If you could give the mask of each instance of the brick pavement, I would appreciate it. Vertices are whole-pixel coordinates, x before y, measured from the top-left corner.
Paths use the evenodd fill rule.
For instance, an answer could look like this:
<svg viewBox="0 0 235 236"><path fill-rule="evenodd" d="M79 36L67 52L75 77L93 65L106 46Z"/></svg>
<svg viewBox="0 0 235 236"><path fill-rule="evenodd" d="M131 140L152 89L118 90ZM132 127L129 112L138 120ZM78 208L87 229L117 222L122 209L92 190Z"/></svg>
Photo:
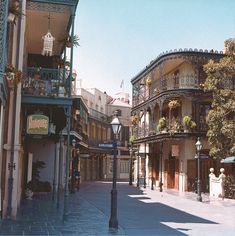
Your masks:
<svg viewBox="0 0 235 236"><path fill-rule="evenodd" d="M34 197L33 201L27 200L23 200L21 207L20 207L16 221L4 220L0 223L0 235L70 235L82 235L86 236L97 235L118 235L123 235L123 232L120 228L117 233L109 231L108 226L109 217L105 215L97 208L81 197L79 195L79 191L74 194L69 194L69 210L68 219L65 221L62 220L63 210L63 198L61 198L60 208L57 210L56 203L51 200L51 195L41 195Z"/></svg>
<svg viewBox="0 0 235 236"><path fill-rule="evenodd" d="M108 224L110 213L110 198L111 182L101 182L89 182L82 185L80 191L75 194L70 194L69 199L69 213L67 222L62 222L63 205L62 207L63 199L61 199L60 209L58 210L48 194L37 197L32 201L24 200L20 209L18 217L15 222L5 220L0 223L0 235L211 235L220 235L226 232L226 236L234 235L235 229L234 223L235 211L235 201L231 200L207 202L206 195L203 195L204 203L196 202L196 195L192 193L180 194L176 191L172 190L168 190L161 193L157 190L151 191L148 187L139 189L126 183L118 183L118 212L119 228L118 232L110 232L108 229Z"/></svg>

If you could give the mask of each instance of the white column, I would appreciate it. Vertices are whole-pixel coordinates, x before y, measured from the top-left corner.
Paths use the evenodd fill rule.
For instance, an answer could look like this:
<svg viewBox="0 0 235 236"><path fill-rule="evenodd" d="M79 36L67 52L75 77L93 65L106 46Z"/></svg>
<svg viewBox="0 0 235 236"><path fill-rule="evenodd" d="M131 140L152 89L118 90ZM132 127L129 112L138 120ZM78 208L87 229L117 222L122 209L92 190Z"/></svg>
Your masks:
<svg viewBox="0 0 235 236"><path fill-rule="evenodd" d="M1 132L0 137L0 211L2 211L1 207L2 199L1 192L2 192L1 188L2 184L1 179L2 181L1 175L2 177L2 162L3 150L3 146L4 130L4 118L5 110L3 105L1 102L0 115L0 128Z"/></svg>

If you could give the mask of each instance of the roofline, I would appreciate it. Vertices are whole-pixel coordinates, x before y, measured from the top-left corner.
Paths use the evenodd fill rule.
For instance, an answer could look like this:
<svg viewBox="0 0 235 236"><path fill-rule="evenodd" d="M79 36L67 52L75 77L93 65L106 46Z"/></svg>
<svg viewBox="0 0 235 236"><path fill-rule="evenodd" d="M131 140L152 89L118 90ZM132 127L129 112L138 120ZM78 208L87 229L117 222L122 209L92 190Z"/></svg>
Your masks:
<svg viewBox="0 0 235 236"><path fill-rule="evenodd" d="M133 84L133 82L146 72L154 67L155 67L156 63L160 61L163 58L170 55L184 54L189 53L199 54L214 55L218 55L222 56L226 55L223 53L223 51L218 52L216 49L215 52L209 52L208 50L204 50L204 51L201 49L194 49L194 50L190 48L190 49L185 48L184 50L182 49L177 50L177 49L172 50L164 52L158 55L156 59L152 60L149 64L136 75L131 79L131 83Z"/></svg>

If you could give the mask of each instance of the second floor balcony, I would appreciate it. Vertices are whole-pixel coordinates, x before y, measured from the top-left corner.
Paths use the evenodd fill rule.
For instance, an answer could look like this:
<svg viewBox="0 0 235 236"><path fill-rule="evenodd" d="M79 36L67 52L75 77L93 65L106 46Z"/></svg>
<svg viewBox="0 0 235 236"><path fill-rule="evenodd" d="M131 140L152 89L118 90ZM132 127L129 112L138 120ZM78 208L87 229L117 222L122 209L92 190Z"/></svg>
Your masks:
<svg viewBox="0 0 235 236"><path fill-rule="evenodd" d="M107 116L107 115L96 110L91 108L89 108L89 113L90 117L94 118L107 123L108 122L109 124L110 120L109 122L109 116Z"/></svg>
<svg viewBox="0 0 235 236"><path fill-rule="evenodd" d="M26 75L22 84L22 91L23 95L39 96L58 97L68 97L68 90L69 84L68 80L69 72L64 69L59 69L40 68L28 67L27 70Z"/></svg>

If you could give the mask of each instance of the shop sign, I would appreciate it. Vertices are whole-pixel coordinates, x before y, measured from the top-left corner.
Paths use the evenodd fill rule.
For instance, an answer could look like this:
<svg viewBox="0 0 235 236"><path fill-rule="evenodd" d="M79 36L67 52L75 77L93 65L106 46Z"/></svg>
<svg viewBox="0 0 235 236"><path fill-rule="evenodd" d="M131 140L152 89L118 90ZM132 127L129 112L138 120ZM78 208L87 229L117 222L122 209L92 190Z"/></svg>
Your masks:
<svg viewBox="0 0 235 236"><path fill-rule="evenodd" d="M49 124L49 118L47 116L39 114L32 114L34 115L29 115L27 118L27 134L47 135L48 134Z"/></svg>

